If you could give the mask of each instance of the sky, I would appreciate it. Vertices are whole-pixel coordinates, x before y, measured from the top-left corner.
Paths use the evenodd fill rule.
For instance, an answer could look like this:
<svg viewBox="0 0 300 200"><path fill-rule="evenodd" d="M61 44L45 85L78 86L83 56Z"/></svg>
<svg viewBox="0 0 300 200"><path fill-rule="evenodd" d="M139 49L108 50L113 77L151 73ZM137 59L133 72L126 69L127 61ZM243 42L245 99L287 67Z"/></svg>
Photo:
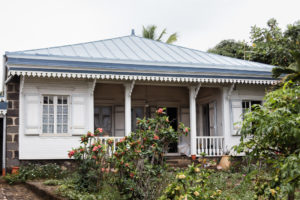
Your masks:
<svg viewBox="0 0 300 200"><path fill-rule="evenodd" d="M214 46L223 39L232 39L249 41L251 26L256 25L260 27L266 26L266 22L271 18L277 19L280 27L285 29L286 25L293 23L300 19L300 0L0 0L1 9L0 14L1 23L0 34L0 54L4 55L5 51L14 51L48 47L92 41L128 35L131 33L131 29L135 29L136 35L141 35L142 27L153 24L157 25L160 31L166 27L169 34L177 32L179 36L178 40L175 44L204 51Z"/></svg>

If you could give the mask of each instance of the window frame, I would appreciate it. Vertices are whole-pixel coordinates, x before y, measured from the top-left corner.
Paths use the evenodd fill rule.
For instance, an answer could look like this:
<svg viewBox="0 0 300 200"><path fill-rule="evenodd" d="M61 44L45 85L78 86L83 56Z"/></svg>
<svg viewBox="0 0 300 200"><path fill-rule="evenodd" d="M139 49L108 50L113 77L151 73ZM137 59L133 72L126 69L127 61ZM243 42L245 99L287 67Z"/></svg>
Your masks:
<svg viewBox="0 0 300 200"><path fill-rule="evenodd" d="M71 120L70 122L71 116L71 95L67 94L42 94L40 95L41 101L40 105L41 107L41 118L40 116L41 121L40 132L41 132L40 136L56 136L54 137L61 136L71 136ZM68 106L67 119L68 119L67 124L67 133L57 133L57 108L59 104L58 103L58 96L67 97L67 101L68 101L66 105ZM43 107L45 105L50 105L48 104L44 104L44 97L48 97L51 96L53 97L54 115L54 121L53 123L54 129L53 133L44 133L43 130L43 124L44 126L43 119L43 114L44 116ZM63 104L62 104L60 105L65 105ZM49 114L48 115L49 117Z"/></svg>
<svg viewBox="0 0 300 200"><path fill-rule="evenodd" d="M247 111L247 110L251 112L252 110L252 105L258 104L256 103L252 104L252 102L260 102L259 106L260 105L262 105L263 101L261 100L254 100L244 99L246 100L242 100L242 114L244 115ZM245 102L249 103L249 107L248 108L244 108L243 105L245 103L247 103Z"/></svg>

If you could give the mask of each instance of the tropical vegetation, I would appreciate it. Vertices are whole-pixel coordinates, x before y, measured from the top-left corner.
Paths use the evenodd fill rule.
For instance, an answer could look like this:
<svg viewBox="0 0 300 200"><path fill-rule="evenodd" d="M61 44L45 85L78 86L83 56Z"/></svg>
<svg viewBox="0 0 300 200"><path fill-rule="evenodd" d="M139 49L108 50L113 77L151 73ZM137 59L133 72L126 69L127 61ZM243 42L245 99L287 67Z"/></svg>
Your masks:
<svg viewBox="0 0 300 200"><path fill-rule="evenodd" d="M167 31L165 27L158 35L157 30L157 26L155 25L148 25L147 27L143 26L142 36L145 38L146 38L158 41L162 41L162 39L167 33ZM178 35L176 32L170 35L169 36L165 42L169 44L171 44L177 41L178 37Z"/></svg>

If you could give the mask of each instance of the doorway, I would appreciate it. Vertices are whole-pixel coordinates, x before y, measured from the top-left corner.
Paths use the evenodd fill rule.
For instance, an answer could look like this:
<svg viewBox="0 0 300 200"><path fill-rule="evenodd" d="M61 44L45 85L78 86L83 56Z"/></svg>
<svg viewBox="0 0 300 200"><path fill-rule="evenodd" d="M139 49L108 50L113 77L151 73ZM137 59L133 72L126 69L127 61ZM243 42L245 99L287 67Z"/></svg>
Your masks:
<svg viewBox="0 0 300 200"><path fill-rule="evenodd" d="M173 128L176 132L177 131L178 125L178 109L175 107L167 107L166 111L167 115L169 118L170 124ZM168 154L169 153L178 153L178 141L174 142L172 142L169 146Z"/></svg>

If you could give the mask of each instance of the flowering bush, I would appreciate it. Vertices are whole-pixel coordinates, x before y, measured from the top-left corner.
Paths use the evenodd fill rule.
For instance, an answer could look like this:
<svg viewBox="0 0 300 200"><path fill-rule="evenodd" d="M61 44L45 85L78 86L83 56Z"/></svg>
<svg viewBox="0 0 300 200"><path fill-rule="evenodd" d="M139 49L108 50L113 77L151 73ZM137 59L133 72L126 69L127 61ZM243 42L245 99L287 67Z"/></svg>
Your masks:
<svg viewBox="0 0 300 200"><path fill-rule="evenodd" d="M171 125L168 116L166 116L165 109L161 108L156 111L156 118L145 119L137 119L137 128L136 132L127 137L126 137L116 144L117 148L114 154L113 161L113 165L118 171L116 182L121 193L132 199L154 199L159 192L160 186L163 182L162 177L166 175L164 172L166 168L163 155L168 151L168 147L170 143L177 141L179 136L183 134L187 135L190 129L181 124L176 132Z"/></svg>
<svg viewBox="0 0 300 200"><path fill-rule="evenodd" d="M208 179L212 172L211 170L201 168L190 165L184 172L180 172L176 175L176 179L166 188L163 194L159 199L162 200L170 200L168 199L177 200L185 200L189 199L198 200L210 200L219 199L220 195L221 195L222 191L217 189L213 190L208 186Z"/></svg>
<svg viewBox="0 0 300 200"><path fill-rule="evenodd" d="M73 158L77 161L78 165L78 177L77 181L78 189L82 190L93 191L97 191L101 186L103 179L104 181L105 174L111 171L110 166L108 160L109 156L109 152L112 152L113 145L113 141L108 141L106 146L99 138L103 131L102 128L98 128L94 133L89 132L81 137L81 147L70 150L68 153L69 158Z"/></svg>

